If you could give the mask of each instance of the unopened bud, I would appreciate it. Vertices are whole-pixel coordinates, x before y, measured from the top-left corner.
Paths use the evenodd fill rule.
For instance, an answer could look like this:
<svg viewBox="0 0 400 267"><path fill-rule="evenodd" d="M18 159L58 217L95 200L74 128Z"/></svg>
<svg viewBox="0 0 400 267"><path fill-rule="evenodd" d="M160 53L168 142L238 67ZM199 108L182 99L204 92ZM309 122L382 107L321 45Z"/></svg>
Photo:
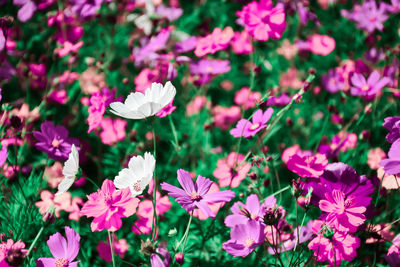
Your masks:
<svg viewBox="0 0 400 267"><path fill-rule="evenodd" d="M180 252L176 254L175 253L175 258L176 262L180 265L183 265L184 261L184 254Z"/></svg>

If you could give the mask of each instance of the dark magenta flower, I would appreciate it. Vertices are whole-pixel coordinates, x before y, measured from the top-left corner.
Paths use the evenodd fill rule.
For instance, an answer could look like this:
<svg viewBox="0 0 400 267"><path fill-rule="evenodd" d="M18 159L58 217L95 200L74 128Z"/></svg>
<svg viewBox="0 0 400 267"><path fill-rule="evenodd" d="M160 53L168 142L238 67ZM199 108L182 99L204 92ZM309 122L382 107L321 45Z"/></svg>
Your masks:
<svg viewBox="0 0 400 267"><path fill-rule="evenodd" d="M178 202L186 211L190 212L194 210L195 208L199 208L206 216L211 217L215 217L215 214L213 214L207 203L213 203L228 202L235 196L234 192L230 190L214 192L215 193L209 193L210 188L213 183L212 181L206 178L199 175L195 184L194 184L192 179L189 173L183 169L179 169L177 172L178 180L183 189L173 186L165 182L161 184L162 190L169 191L168 195L175 198L176 202Z"/></svg>
<svg viewBox="0 0 400 267"><path fill-rule="evenodd" d="M47 154L49 158L56 160L63 161L67 160L68 156L71 151L72 144L74 144L78 147L79 143L78 139L68 137L68 130L64 126L60 125L55 126L52 121L47 121L41 124L41 131L34 131L33 134L38 141L35 145L37 149Z"/></svg>
<svg viewBox="0 0 400 267"><path fill-rule="evenodd" d="M253 136L263 129L267 127L267 123L271 117L273 113L273 108L269 108L264 112L260 109L256 111L252 117L251 122L245 119L242 119L237 123L235 128L230 131L231 135L232 135L237 138L242 136L246 138Z"/></svg>
<svg viewBox="0 0 400 267"><path fill-rule="evenodd" d="M386 139L389 143L393 143L397 140L400 139L400 116L397 116L393 117L389 117L385 118L383 125L389 132L386 137Z"/></svg>
<svg viewBox="0 0 400 267"><path fill-rule="evenodd" d="M264 226L259 222L253 220L249 220L246 224L239 224L234 226L230 234L231 239L223 244L223 249L232 255L236 257L240 256L241 257L245 257L251 253L255 248L261 245L264 241Z"/></svg>
<svg viewBox="0 0 400 267"><path fill-rule="evenodd" d="M399 139L393 143L388 153L388 159L383 159L380 163L380 165L384 167L384 169L385 173L391 175L395 175L400 173L400 139Z"/></svg>

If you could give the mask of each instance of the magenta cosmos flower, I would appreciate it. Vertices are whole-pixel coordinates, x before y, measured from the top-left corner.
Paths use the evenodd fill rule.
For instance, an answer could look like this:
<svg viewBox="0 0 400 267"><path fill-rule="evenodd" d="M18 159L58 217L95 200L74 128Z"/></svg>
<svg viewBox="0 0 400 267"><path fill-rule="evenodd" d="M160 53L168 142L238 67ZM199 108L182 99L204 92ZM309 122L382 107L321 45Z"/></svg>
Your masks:
<svg viewBox="0 0 400 267"><path fill-rule="evenodd" d="M197 40L196 48L194 52L196 56L201 57L207 54L213 54L228 47L229 44L234 35L234 31L231 27L227 27L223 30L217 27L218 28L214 28L213 32L205 37L199 38Z"/></svg>
<svg viewBox="0 0 400 267"><path fill-rule="evenodd" d="M386 128L389 132L390 131L386 136L386 140L390 143L394 143L396 140L400 139L400 116L395 116L393 117L386 117L382 126Z"/></svg>
<svg viewBox="0 0 400 267"><path fill-rule="evenodd" d="M65 230L67 240L59 233L52 235L47 242L48 245L53 258L39 258L37 261L43 265L40 266L47 267L74 267L78 266L79 261L73 262L73 261L77 256L79 252L80 248L80 235L71 228L66 225Z"/></svg>
<svg viewBox="0 0 400 267"><path fill-rule="evenodd" d="M232 255L236 257L240 256L241 257L245 257L251 253L254 249L262 244L264 240L264 225L256 221L252 220L244 224L235 225L230 234L231 239L223 244L223 249Z"/></svg>
<svg viewBox="0 0 400 267"><path fill-rule="evenodd" d="M380 165L384 167L384 170L386 174L394 175L400 173L400 139L399 139L393 143L388 153L388 159L383 159L380 163Z"/></svg>
<svg viewBox="0 0 400 267"><path fill-rule="evenodd" d="M228 202L235 196L234 192L230 190L214 192L215 193L209 193L210 188L213 183L212 181L206 178L199 175L195 184L194 184L192 179L189 173L182 169L177 170L177 178L180 184L183 188L183 190L164 182L161 185L162 189L169 192L168 195L175 198L176 202L178 202L186 211L190 212L194 210L195 208L199 208L207 217L215 217L208 205L208 203L213 203Z"/></svg>
<svg viewBox="0 0 400 267"><path fill-rule="evenodd" d="M310 155L306 155L299 153L300 154L295 154L290 157L287 163L288 169L301 177L311 177L318 178L323 174L326 167L329 163L325 155L321 154Z"/></svg>
<svg viewBox="0 0 400 267"><path fill-rule="evenodd" d="M351 95L356 96L361 96L367 99L371 99L375 97L375 95L379 93L382 89L384 87L390 82L390 79L386 77L380 78L379 72L375 70L370 75L367 80L365 79L363 75L358 73L354 73L351 79L351 80L353 87L351 87Z"/></svg>
<svg viewBox="0 0 400 267"><path fill-rule="evenodd" d="M41 131L34 131L33 134L38 141L35 145L37 149L47 154L49 158L59 161L64 161L68 159L68 156L71 151L72 144L78 147L79 143L77 139L68 137L68 130L63 126L57 125L56 127L51 121L47 121L41 124Z"/></svg>
<svg viewBox="0 0 400 267"><path fill-rule="evenodd" d="M323 225L322 221L315 220L312 227L313 231L317 236L308 244L308 248L314 251L314 255L317 261L322 262L328 261L331 266L340 266L343 260L350 261L355 258L357 254L356 250L360 245L360 239L349 234L345 233L338 232L332 233L327 233L324 230L320 231ZM329 238L324 236L332 236Z"/></svg>
<svg viewBox="0 0 400 267"><path fill-rule="evenodd" d="M274 7L272 0L261 0L258 2L254 1L244 6L242 10L236 13L242 20L245 25L245 30L258 41L266 41L270 38L277 39L281 38L282 34L286 27L285 18L285 13L282 5Z"/></svg>
<svg viewBox="0 0 400 267"><path fill-rule="evenodd" d="M87 196L88 200L82 208L81 213L88 217L95 217L91 224L91 228L92 232L97 231L101 231L106 228L109 231L117 231L122 226L122 222L121 218L128 217L134 214L138 205L139 201L137 198L133 198L129 189L127 188L117 191L112 181L107 178L103 183L101 189Z"/></svg>
<svg viewBox="0 0 400 267"><path fill-rule="evenodd" d="M249 221L256 221L262 223L267 209L272 209L276 204L276 200L274 196L269 197L265 200L263 204L261 205L258 197L255 193L251 195L246 198L246 205L239 201L232 206L231 210L233 214L226 217L225 220L225 225L229 227L233 227L239 224L245 224Z"/></svg>
<svg viewBox="0 0 400 267"><path fill-rule="evenodd" d="M219 186L222 187L230 186L233 188L238 187L242 180L246 178L247 174L251 168L251 164L247 162L243 162L245 158L245 156L241 154L235 152L231 152L227 158L217 160L217 167L212 174L219 180Z"/></svg>
<svg viewBox="0 0 400 267"><path fill-rule="evenodd" d="M257 110L252 117L252 121L251 122L245 119L242 119L237 123L235 128L230 131L231 135L232 135L237 138L242 136L246 138L253 136L257 133L263 129L264 129L268 126L266 124L271 117L273 113L273 109L272 108L268 108L264 113L261 109Z"/></svg>

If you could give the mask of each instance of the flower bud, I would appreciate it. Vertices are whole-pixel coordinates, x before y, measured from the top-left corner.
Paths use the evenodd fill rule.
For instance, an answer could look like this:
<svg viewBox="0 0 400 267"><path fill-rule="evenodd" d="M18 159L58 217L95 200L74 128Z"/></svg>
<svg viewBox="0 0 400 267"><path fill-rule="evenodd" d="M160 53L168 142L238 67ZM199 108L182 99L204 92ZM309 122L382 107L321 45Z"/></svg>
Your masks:
<svg viewBox="0 0 400 267"><path fill-rule="evenodd" d="M176 262L180 265L183 265L184 261L184 254L180 252L176 254L175 253L175 258Z"/></svg>

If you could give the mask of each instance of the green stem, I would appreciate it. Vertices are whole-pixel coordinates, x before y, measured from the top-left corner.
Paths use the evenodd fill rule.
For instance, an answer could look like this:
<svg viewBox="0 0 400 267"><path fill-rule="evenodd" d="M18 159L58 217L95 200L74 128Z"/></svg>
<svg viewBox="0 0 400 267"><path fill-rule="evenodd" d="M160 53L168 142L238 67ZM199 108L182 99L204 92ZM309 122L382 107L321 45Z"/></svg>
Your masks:
<svg viewBox="0 0 400 267"><path fill-rule="evenodd" d="M178 250L182 243L183 242L184 242L182 248L181 252L184 254L184 250L186 243L187 239L190 229L191 222L193 217L193 211L192 211L189 219L187 227L183 236L182 235L182 239L179 242L176 248L176 250Z"/></svg>
<svg viewBox="0 0 400 267"><path fill-rule="evenodd" d="M29 248L27 253L26 256L27 257L29 255L37 241L42 233L44 229L44 226L42 226L35 238L33 242Z"/></svg>
<svg viewBox="0 0 400 267"><path fill-rule="evenodd" d="M269 197L274 196L283 192L291 188L291 186L289 185L285 187L272 194L263 200L264 201Z"/></svg>
<svg viewBox="0 0 400 267"><path fill-rule="evenodd" d="M84 177L84 178L94 185L97 189L101 189L100 188L93 180L88 177Z"/></svg>
<svg viewBox="0 0 400 267"><path fill-rule="evenodd" d="M114 244L113 246L114 242L112 241L111 240L111 236L110 231L107 231L108 235L109 242L110 248L112 259L112 266L115 267L114 248ZM114 239L114 236L113 237Z"/></svg>
<svg viewBox="0 0 400 267"><path fill-rule="evenodd" d="M175 126L174 125L171 115L168 115L170 125L174 138L175 142L174 146L176 151L179 151L180 149L178 138Z"/></svg>
<svg viewBox="0 0 400 267"><path fill-rule="evenodd" d="M156 211L156 198L157 188L156 173L154 169L153 180L154 178L153 200L153 209L152 228L152 234L151 232L152 242L155 238L157 233L157 227L158 219ZM153 127L152 131L153 135L153 150L154 158L156 158L156 137L155 132Z"/></svg>

